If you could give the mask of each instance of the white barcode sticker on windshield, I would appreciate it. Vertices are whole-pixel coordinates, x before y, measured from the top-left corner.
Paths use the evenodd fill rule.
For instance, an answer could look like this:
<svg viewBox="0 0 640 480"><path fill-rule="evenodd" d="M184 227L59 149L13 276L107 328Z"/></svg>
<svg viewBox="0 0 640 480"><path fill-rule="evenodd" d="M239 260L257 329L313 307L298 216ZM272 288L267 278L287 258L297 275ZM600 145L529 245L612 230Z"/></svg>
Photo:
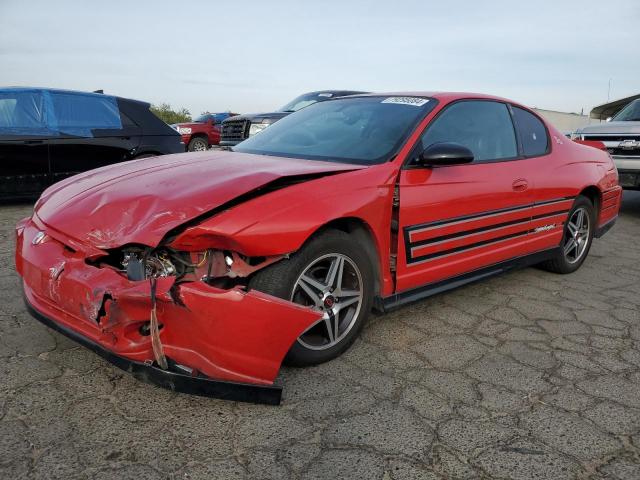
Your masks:
<svg viewBox="0 0 640 480"><path fill-rule="evenodd" d="M416 97L389 97L384 100L380 103L387 103L409 105L419 107L425 105L430 100Z"/></svg>

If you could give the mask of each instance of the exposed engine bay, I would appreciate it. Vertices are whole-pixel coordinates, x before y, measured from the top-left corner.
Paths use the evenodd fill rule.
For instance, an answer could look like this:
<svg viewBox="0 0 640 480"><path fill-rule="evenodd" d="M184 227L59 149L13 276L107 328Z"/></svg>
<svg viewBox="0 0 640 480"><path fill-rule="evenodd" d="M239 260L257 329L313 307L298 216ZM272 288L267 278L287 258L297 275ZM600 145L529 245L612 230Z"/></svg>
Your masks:
<svg viewBox="0 0 640 480"><path fill-rule="evenodd" d="M256 271L282 259L283 255L268 257L247 257L235 252L211 249L200 252L184 252L169 248L153 248L141 246L129 246L110 251L108 256L97 259L94 264L101 267L109 267L115 269L132 281L138 281L170 277L176 277L176 282L193 281L202 281L208 284L224 288L229 288L246 283L244 279Z"/></svg>
<svg viewBox="0 0 640 480"><path fill-rule="evenodd" d="M178 269L176 263L183 270L189 266L183 260L176 262L178 256L176 255L176 259L172 259L169 252L164 251L151 253L142 249L133 248L122 252L123 257L120 263L123 268L126 271L128 279L136 281L152 278L174 276L178 276Z"/></svg>

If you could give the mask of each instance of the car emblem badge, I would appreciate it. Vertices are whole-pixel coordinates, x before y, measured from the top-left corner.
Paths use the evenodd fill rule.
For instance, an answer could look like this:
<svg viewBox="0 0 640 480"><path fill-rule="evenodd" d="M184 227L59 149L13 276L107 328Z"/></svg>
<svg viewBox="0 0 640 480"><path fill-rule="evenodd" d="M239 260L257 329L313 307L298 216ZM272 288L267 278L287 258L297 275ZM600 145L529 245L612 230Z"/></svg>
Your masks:
<svg viewBox="0 0 640 480"><path fill-rule="evenodd" d="M629 140L624 140L619 144L619 148L626 149L634 149L640 147L640 141L631 139L627 139Z"/></svg>
<svg viewBox="0 0 640 480"><path fill-rule="evenodd" d="M46 236L45 232L41 231L39 231L34 237L32 240L32 244L34 245L38 245L42 243Z"/></svg>
<svg viewBox="0 0 640 480"><path fill-rule="evenodd" d="M556 227L556 224L548 224L550 225L546 225L538 227L534 229L534 233L535 233L552 230Z"/></svg>
<svg viewBox="0 0 640 480"><path fill-rule="evenodd" d="M335 305L335 299L333 296L329 295L324 300L324 304L325 308L330 309Z"/></svg>

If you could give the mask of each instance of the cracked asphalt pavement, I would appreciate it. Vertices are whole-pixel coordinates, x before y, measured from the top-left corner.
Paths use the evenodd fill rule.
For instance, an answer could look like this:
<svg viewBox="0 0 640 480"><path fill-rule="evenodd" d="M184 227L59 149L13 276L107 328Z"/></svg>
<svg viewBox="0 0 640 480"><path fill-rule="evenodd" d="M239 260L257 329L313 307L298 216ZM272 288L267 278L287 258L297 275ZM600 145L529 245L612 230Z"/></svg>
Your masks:
<svg viewBox="0 0 640 480"><path fill-rule="evenodd" d="M595 243L585 264L577 273L560 277L531 267L419 302L385 316L373 316L359 339L342 358L314 368L282 370L279 380L286 387L281 407L258 406L177 394L135 381L94 354L39 324L26 313L13 267L13 225L31 212L29 206L0 206L0 296L0 478L181 479L299 479L580 478L640 479L640 192L625 192L622 215L612 231Z"/></svg>

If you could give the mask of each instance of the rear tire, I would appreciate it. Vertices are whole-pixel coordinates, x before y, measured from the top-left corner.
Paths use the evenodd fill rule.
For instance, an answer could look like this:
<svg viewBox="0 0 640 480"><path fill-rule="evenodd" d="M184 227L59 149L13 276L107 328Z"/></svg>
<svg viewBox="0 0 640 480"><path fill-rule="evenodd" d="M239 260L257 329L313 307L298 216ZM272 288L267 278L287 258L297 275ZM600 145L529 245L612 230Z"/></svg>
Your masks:
<svg viewBox="0 0 640 480"><path fill-rule="evenodd" d="M257 272L250 280L249 287L280 298L317 309L323 312L323 318L301 335L291 347L284 360L285 364L292 366L304 366L320 364L337 357L347 350L357 337L371 309L374 295L374 273L371 259L364 248L356 243L350 234L338 230L328 230L307 242L303 247L288 258Z"/></svg>
<svg viewBox="0 0 640 480"><path fill-rule="evenodd" d="M203 137L195 137L190 140L190 141L188 145L188 150L189 152L198 151L206 151L209 147L207 139Z"/></svg>
<svg viewBox="0 0 640 480"><path fill-rule="evenodd" d="M564 231L559 254L554 258L540 264L542 268L551 272L562 274L567 274L572 273L579 269L588 255L590 249L592 244L596 221L595 209L591 201L586 197L582 196L578 196L565 222Z"/></svg>

